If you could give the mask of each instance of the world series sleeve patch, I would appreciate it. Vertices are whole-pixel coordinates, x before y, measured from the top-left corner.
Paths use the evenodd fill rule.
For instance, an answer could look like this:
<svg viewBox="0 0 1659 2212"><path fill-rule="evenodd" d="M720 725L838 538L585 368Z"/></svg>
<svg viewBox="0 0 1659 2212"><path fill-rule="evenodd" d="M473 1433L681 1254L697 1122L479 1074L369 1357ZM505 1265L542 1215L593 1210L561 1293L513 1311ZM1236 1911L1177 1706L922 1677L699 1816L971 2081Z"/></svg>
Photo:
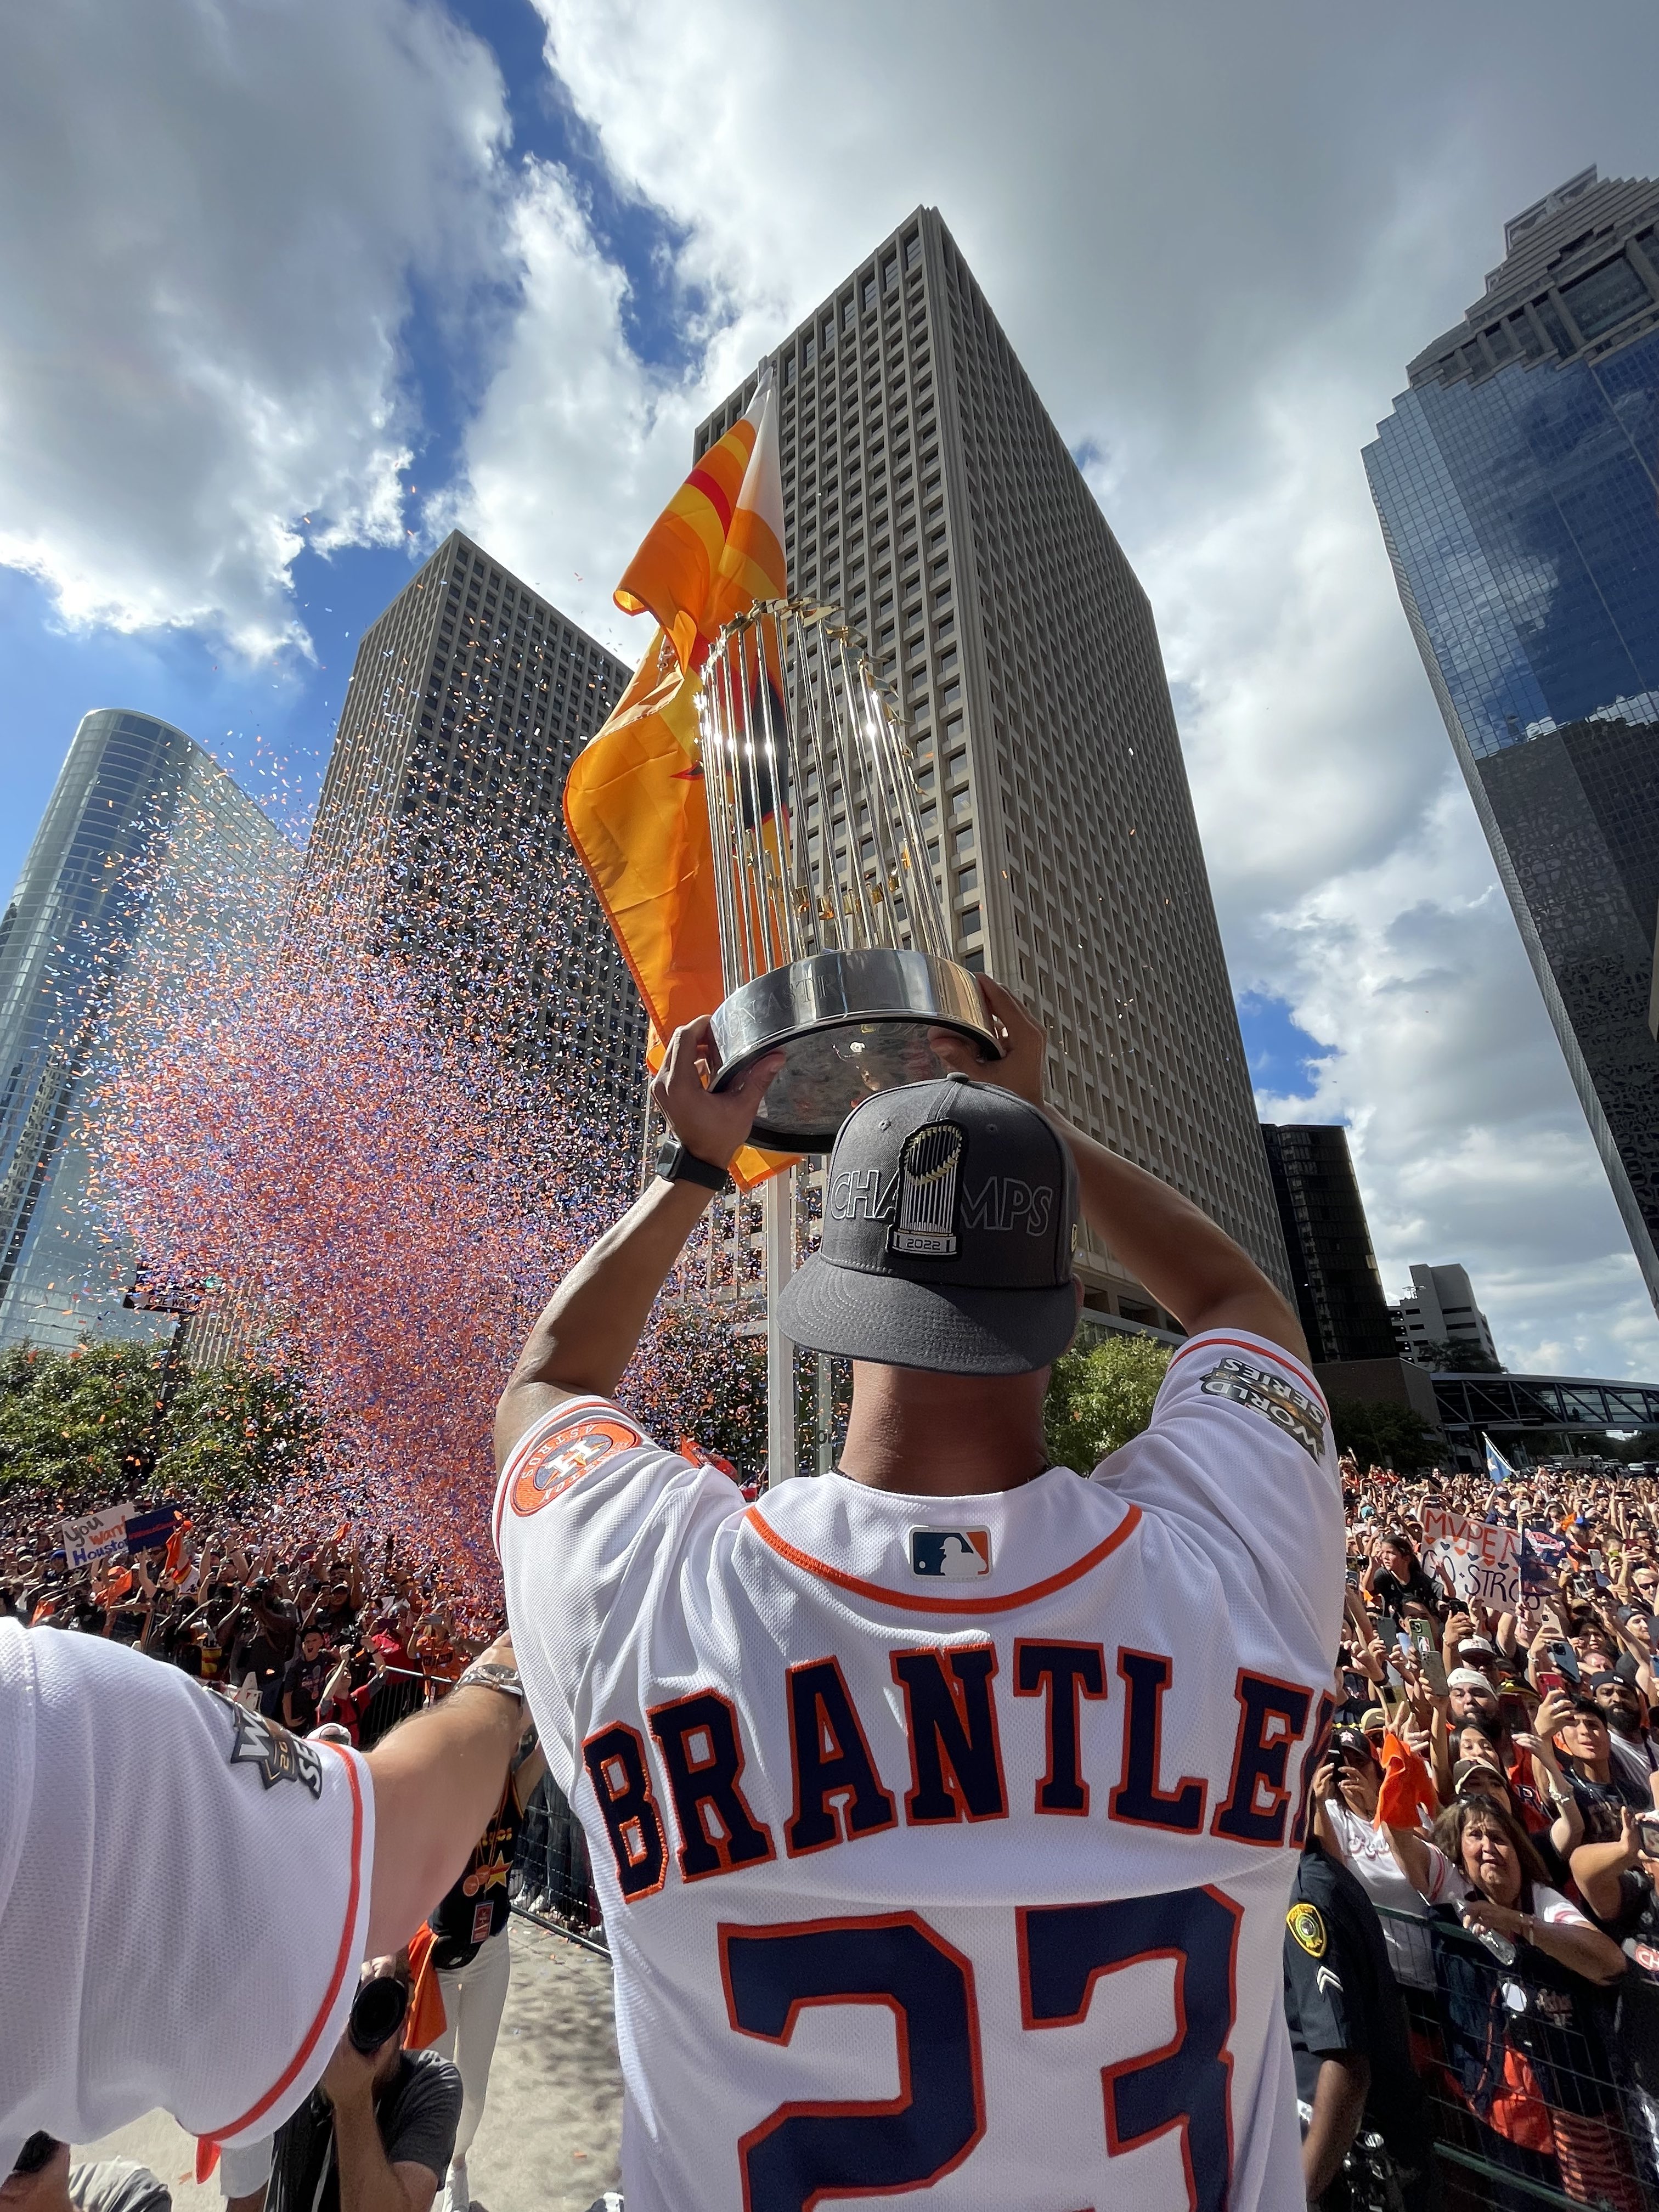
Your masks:
<svg viewBox="0 0 1659 2212"><path fill-rule="evenodd" d="M1262 1416L1296 1442L1316 1461L1322 1459L1325 1442L1325 1419L1322 1408L1278 1372L1227 1355L1204 1376L1200 1383L1201 1394L1226 1399Z"/></svg>

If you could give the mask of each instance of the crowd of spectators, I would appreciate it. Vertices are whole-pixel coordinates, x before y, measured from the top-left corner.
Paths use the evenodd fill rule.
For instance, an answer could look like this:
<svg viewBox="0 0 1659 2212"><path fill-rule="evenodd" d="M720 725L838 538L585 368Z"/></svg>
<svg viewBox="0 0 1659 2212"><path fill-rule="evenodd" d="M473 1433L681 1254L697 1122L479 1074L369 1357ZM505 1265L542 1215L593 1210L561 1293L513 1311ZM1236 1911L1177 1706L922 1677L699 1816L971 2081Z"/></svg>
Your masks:
<svg viewBox="0 0 1659 2212"><path fill-rule="evenodd" d="M1343 1462L1348 1547L1345 1629L1332 1684L1331 1729L1309 1793L1305 1856L1286 1934L1286 1998L1305 2115L1310 2202L1325 2206L1537 2203L1538 2192L1632 2212L1659 2203L1659 1483L1614 1472L1406 1475ZM189 1512L162 1546L75 1572L65 1565L58 1520L20 1511L0 1522L0 1617L117 1638L215 1686L296 1732L335 1731L365 1748L453 1682L480 1643L441 1573L401 1559L392 1540L361 1540L268 1505ZM569 1808L541 1782L533 1805L502 1815L520 1839L515 1886L580 1929L592 1917L585 1852ZM1512 1605L1460 1601L1449 1567L1425 1546L1425 1514L1436 1506L1519 1531L1522 1586ZM465 2203L465 2142L458 2142L444 2201ZM506 1982L491 1968L490 2035ZM506 1942L498 1927L483 1939L483 1965ZM1427 2156L1436 2136L1462 2160Z"/></svg>
<svg viewBox="0 0 1659 2212"><path fill-rule="evenodd" d="M433 1569L400 1560L394 1540L363 1541L289 1502L184 1510L161 1542L79 1569L67 1565L62 1516L20 1506L0 1518L0 1619L112 1638L182 1670L299 1735L332 1736L368 1751L407 1715L442 1697L496 1630L468 1631L474 1613ZM469 2212L465 2159L482 2113L507 1981L507 1908L512 1881L585 1931L594 1917L586 1856L568 1805L550 1783L532 1734L520 1751L502 1802L460 1881L432 1914L418 1949L432 1976L421 2033L404 2035L404 2007L371 2033L354 2021L314 2094L278 2134L224 2153L217 2175L230 2212L369 2212L390 2201L422 2212L438 2197L443 2212ZM3 2212L166 2212L169 2192L152 2174L127 2162L70 2167L67 2147L41 2137L27 2167L0 2183ZM407 1952L362 1967L365 1998L419 1985Z"/></svg>
<svg viewBox="0 0 1659 2212"><path fill-rule="evenodd" d="M410 1711L441 1694L489 1636L467 1633L456 1598L435 1573L398 1559L393 1540L353 1540L344 1525L318 1534L290 1507L194 1510L182 1514L169 1540L76 1570L66 1565L59 1518L21 1512L0 1520L0 1616L113 1638L222 1690L301 1735L325 1723L367 1750Z"/></svg>
<svg viewBox="0 0 1659 2212"><path fill-rule="evenodd" d="M1343 2125L1319 2126L1321 2074L1364 2055L1332 2039L1369 2031L1323 2020L1309 1966L1315 1921L1291 1917L1286 1937L1287 1998L1308 2130L1310 2200L1333 2206L1435 2201L1522 2206L1555 2199L1636 2211L1659 2203L1659 1484L1614 1471L1527 1473L1500 1482L1458 1472L1407 1477L1344 1462L1348 1581L1330 1738L1312 1782L1308 1852L1353 1881L1379 1917L1381 1984L1370 2021L1406 2014L1421 2106L1406 2129L1383 2063L1348 2096ZM1508 1602L1464 1601L1425 1520L1436 1507L1517 1530L1520 1587ZM1431 2130L1448 2152L1435 2180L1419 2148ZM1327 2118L1342 2104L1341 2078L1326 2080ZM1351 1938L1349 1970L1363 1981L1370 1972Z"/></svg>

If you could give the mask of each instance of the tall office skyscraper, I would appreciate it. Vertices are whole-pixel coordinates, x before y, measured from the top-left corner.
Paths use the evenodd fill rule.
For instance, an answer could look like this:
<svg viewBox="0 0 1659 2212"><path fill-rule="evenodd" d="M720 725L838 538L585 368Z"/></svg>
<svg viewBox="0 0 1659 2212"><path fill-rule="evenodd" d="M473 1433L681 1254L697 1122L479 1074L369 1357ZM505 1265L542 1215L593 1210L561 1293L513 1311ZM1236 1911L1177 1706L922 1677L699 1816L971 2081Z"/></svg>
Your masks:
<svg viewBox="0 0 1659 2212"><path fill-rule="evenodd" d="M434 957L465 1004L493 989L507 1018L497 1036L574 1092L599 1093L629 1127L642 1104L644 1012L598 903L567 847L560 799L572 756L611 713L629 678L622 664L460 532L453 532L364 635L357 650L308 849L307 873L360 866L370 871L369 900L386 937Z"/></svg>
<svg viewBox="0 0 1659 2212"><path fill-rule="evenodd" d="M1401 599L1650 1294L1659 1306L1659 1044L1648 1024L1659 883L1659 183L1600 179L1591 167L1505 225L1505 257L1464 320L1420 354L1365 460Z"/></svg>
<svg viewBox="0 0 1659 2212"><path fill-rule="evenodd" d="M1299 1316L1316 1363L1389 1358L1395 1352L1395 1335L1344 1127L1316 1125L1262 1125L1262 1136L1294 1281Z"/></svg>
<svg viewBox="0 0 1659 2212"><path fill-rule="evenodd" d="M0 927L0 1344L26 1340L62 1350L90 1328L103 1335L154 1338L171 1323L121 1308L139 1255L90 1209L88 1150L101 1085L94 1077L106 1018L125 985L152 963L165 974L185 974L191 948L180 939L181 921L216 957L254 953L299 874L300 854L209 755L177 728L143 714L111 709L90 712L82 720ZM181 896L153 906L149 895L161 864ZM128 1030L121 1048L141 1048L141 1037Z"/></svg>
<svg viewBox="0 0 1659 2212"><path fill-rule="evenodd" d="M1231 1231L1288 1291L1289 1277L1152 611L1127 560L936 210L918 209L775 351L791 589L846 606L910 721L930 843L960 958L1006 981L1038 1010L1050 1033L1052 1094L1080 1126L1188 1193ZM1090 1244L1079 1255L1093 1305L1139 1321L1158 1317L1142 1290L1103 1249ZM726 431L754 396L751 378L696 430L696 455ZM817 823L806 808L808 833L844 838L844 822Z"/></svg>

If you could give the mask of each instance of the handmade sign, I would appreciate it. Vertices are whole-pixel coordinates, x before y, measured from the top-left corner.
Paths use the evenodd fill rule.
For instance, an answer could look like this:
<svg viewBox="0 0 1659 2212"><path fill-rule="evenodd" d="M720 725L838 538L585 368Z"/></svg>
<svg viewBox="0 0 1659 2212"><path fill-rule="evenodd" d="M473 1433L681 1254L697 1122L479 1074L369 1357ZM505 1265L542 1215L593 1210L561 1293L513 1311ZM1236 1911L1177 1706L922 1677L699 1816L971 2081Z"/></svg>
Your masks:
<svg viewBox="0 0 1659 2212"><path fill-rule="evenodd" d="M66 1566L72 1572L82 1571L94 1562L127 1552L126 1522L134 1508L125 1503L88 1516L64 1518L61 1525Z"/></svg>
<svg viewBox="0 0 1659 2212"><path fill-rule="evenodd" d="M1520 1598L1520 1542L1517 1530L1503 1525L1488 1523L1439 1506L1425 1506L1423 1512L1424 1559L1431 1573L1443 1565L1458 1600L1466 1604L1474 1600L1504 1609L1514 1609Z"/></svg>

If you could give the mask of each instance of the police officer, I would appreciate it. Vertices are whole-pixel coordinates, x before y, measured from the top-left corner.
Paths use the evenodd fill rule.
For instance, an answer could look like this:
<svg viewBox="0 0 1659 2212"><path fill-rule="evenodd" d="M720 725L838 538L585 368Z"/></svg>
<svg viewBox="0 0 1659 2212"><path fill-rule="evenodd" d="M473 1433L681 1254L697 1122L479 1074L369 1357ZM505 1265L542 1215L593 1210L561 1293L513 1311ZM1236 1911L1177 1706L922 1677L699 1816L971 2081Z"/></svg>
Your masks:
<svg viewBox="0 0 1659 2212"><path fill-rule="evenodd" d="M1402 2001L1390 1967L1380 1921L1364 1888L1310 1835L1291 1892L1284 1947L1285 2005L1304 2130L1303 2163L1308 2203L1319 2212L1431 2212L1439 2203L1427 2101L1411 2064Z"/></svg>

